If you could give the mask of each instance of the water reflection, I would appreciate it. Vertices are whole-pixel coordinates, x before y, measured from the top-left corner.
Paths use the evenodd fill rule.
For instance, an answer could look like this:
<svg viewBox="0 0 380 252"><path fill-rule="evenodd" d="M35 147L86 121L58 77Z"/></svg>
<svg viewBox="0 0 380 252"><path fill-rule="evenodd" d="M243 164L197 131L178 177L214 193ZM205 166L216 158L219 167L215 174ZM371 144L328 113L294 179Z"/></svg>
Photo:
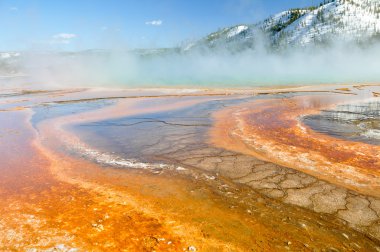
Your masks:
<svg viewBox="0 0 380 252"><path fill-rule="evenodd" d="M304 123L316 131L322 133L331 135L336 137L353 141L358 141L378 145L380 145L380 101L373 100L373 101L339 105L335 109L327 110L323 110L320 114L305 116L303 119Z"/></svg>

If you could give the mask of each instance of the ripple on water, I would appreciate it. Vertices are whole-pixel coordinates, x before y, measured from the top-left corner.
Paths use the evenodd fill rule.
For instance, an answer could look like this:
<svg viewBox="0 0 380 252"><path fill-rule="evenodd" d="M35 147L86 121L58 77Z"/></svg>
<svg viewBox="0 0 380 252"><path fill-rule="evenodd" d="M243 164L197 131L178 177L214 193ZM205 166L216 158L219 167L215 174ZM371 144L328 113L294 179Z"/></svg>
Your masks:
<svg viewBox="0 0 380 252"><path fill-rule="evenodd" d="M322 111L320 114L307 116L303 117L303 122L314 130L321 133L330 135L335 137L352 141L362 142L380 146L380 101L375 101L338 105L335 109Z"/></svg>

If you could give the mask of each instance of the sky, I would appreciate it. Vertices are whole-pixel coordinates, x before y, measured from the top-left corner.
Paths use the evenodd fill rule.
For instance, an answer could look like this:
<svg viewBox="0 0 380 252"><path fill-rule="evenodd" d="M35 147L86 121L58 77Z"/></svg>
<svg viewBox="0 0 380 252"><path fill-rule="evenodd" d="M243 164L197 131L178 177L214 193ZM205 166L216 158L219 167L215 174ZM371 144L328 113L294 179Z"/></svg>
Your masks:
<svg viewBox="0 0 380 252"><path fill-rule="evenodd" d="M50 49L54 50L73 51L92 49L100 49L117 48L124 49L170 47L177 46L186 41L198 39L221 28L244 23L250 24L263 20L269 16L290 8L303 7L318 4L319 0L180 0L0 0L0 22L2 26L0 34L0 51L45 50Z"/></svg>

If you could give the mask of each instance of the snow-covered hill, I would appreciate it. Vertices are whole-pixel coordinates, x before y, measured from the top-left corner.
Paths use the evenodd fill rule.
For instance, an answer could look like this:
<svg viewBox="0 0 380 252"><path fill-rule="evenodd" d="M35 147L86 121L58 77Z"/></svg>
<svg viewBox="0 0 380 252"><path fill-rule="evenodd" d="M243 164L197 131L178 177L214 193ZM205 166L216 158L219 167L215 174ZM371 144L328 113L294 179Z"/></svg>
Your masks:
<svg viewBox="0 0 380 252"><path fill-rule="evenodd" d="M182 48L185 50L202 46L213 48L221 45L233 48L251 47L255 45L255 40L261 36L258 34L265 34L267 38L272 46L304 46L319 43L324 43L337 40L348 41L364 41L379 36L380 32L380 0L329 0L322 3L317 7L313 7L301 9L293 9L279 13L257 24L242 24L217 31L198 41L188 44Z"/></svg>

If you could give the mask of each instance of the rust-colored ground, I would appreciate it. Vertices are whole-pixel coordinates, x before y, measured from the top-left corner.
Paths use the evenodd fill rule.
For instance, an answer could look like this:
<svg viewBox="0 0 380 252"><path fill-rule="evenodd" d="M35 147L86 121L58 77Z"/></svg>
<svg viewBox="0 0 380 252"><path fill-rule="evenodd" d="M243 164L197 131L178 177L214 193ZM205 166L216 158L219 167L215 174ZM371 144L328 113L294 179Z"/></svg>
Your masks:
<svg viewBox="0 0 380 252"><path fill-rule="evenodd" d="M115 106L97 111L54 119L40 124L38 134L29 122L31 110L14 110L0 113L0 151L1 155L0 176L0 250L9 251L29 250L34 251L69 251L74 248L83 251L198 251L279 251L285 250L308 251L324 246L333 249L368 251L375 250L377 242L366 238L353 230L348 237L349 228L319 219L318 214L300 208L284 205L282 209L274 206L281 206L281 202L261 197L253 206L259 214L265 213L265 218L252 214L245 209L235 210L231 206L241 199L225 199L212 188L202 182L182 176L158 176L149 172L121 170L103 167L82 159L72 157L58 150L64 137L74 144L78 139L64 128L67 124L113 118L138 113L166 110L181 106L188 106L210 99L200 97L196 99L184 99L143 102L139 103L123 100ZM230 138L225 138L226 143L236 146ZM255 200L258 195L252 192L251 197ZM232 120L225 120L227 127ZM307 226L302 222L309 219Z"/></svg>
<svg viewBox="0 0 380 252"><path fill-rule="evenodd" d="M57 247L62 250L72 248L80 248L84 250L94 250L98 251L128 249L142 250L155 248L163 250L176 249L181 243L181 239L167 228L161 221L153 216L149 216L130 205L128 199L122 199L118 202L110 202L105 195L68 181L58 180L52 172L54 168L69 168L66 161L53 159L53 156L43 152L31 143L35 137L27 122L28 112L22 112L1 114L1 129L2 133L1 144L2 161L1 170L1 211L0 229L1 235L0 244L0 250L24 250L29 248L46 249ZM79 168L81 164L73 162L70 164ZM159 242L161 238L173 243Z"/></svg>
<svg viewBox="0 0 380 252"><path fill-rule="evenodd" d="M255 221L244 222L240 213L230 213L228 206L219 203L211 191L203 190L197 192L198 196L194 197L190 192L199 190L198 186L182 179L163 178L146 174L131 173L114 170L106 170L86 161L74 159L45 148L38 140L34 131L29 125L30 111L23 111L0 113L1 127L1 150L2 156L0 194L1 199L0 242L0 249L6 251L32 249L53 249L65 251L75 247L82 251L178 251L187 250L193 246L198 249L206 250L229 250L244 251L251 248L269 249L273 238L276 232ZM246 230L242 236L241 230Z"/></svg>
<svg viewBox="0 0 380 252"><path fill-rule="evenodd" d="M380 146L348 141L335 138L315 132L300 122L299 116L318 113L322 109L331 107L340 102L346 101L344 97L337 97L333 99L325 96L318 96L314 95L284 99L263 100L247 103L215 113L216 123L211 132L212 142L217 146L253 155L272 162L299 170L342 186L373 196L380 196Z"/></svg>

